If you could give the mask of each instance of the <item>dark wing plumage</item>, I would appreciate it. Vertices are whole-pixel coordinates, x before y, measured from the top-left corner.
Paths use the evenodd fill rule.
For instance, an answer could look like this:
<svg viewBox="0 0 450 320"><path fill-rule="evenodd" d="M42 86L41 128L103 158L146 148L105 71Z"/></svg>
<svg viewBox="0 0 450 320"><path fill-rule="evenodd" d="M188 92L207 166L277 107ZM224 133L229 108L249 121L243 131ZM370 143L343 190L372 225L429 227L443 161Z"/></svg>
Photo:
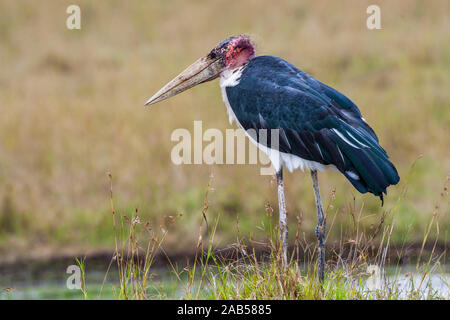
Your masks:
<svg viewBox="0 0 450 320"><path fill-rule="evenodd" d="M258 129L279 129L279 148L281 152L293 154L307 160L315 161L324 165L333 165L346 176L356 189L362 193L370 192L382 199L387 187L398 183L399 177L394 166L389 160L385 150L379 145L377 135L362 118L360 111L354 103L342 94L305 73L283 59L270 56L261 56L251 60L242 73L239 85L226 88L227 97L236 116L244 129L255 129L258 134ZM257 141L270 147L270 138L261 141Z"/></svg>

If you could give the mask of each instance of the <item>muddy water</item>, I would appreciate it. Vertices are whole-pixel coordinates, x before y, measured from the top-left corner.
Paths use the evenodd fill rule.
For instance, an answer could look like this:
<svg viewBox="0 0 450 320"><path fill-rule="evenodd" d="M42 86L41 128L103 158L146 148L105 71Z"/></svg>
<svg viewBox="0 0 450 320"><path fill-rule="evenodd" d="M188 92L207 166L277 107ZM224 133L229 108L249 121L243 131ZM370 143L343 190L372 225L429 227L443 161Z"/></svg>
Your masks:
<svg viewBox="0 0 450 320"><path fill-rule="evenodd" d="M56 266L41 266L42 272L31 271L27 269L8 270L8 274L3 271L0 275L0 299L82 299L83 297L74 280L75 273L66 266ZM409 299L412 290L418 292L422 298L430 297L450 299L450 273L446 273L450 266L445 266L425 276L416 272L416 267L411 265L393 268L389 267L383 272L376 268L369 270L372 275L366 280L365 289L376 294L376 290L385 289L397 290L398 296L405 299ZM108 265L86 268L86 279L88 299L112 299L116 297L118 279L117 272L113 267L107 272ZM166 268L153 269L153 276L148 293L149 297L155 299L179 299L185 297L185 287L187 283L186 274L182 274L180 280Z"/></svg>

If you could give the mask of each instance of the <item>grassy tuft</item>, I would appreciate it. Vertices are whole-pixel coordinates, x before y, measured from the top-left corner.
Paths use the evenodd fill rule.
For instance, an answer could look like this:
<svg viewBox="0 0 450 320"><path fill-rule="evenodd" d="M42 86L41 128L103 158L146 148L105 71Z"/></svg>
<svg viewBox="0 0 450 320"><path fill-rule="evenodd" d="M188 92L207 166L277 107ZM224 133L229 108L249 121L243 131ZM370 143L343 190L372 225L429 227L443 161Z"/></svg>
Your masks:
<svg viewBox="0 0 450 320"><path fill-rule="evenodd" d="M316 244L303 236L301 217L297 217L294 245L290 249L289 264L283 268L279 238L279 228L274 211L268 203L265 207L266 218L262 224L266 236L266 240L257 242L250 236L243 235L238 217L235 224L237 238L226 256L215 242L220 216L211 219L208 214L210 193L214 191L212 185L214 176L211 174L199 215L198 235L194 258L181 269L166 255L163 244L168 231L160 226L157 233L146 223L142 225L137 208L131 217L116 214L114 205L111 174L111 206L116 246L111 264L116 263L118 274L118 284L113 286L114 296L119 299L136 299L167 298L162 285L154 279L155 272L152 268L156 255L162 252L166 257L172 274L176 276L177 288L185 293L175 297L189 299L325 299L443 299L448 298L434 287L430 277L438 272L442 274L442 281L447 281L445 277L445 252L439 254L435 252L436 238L432 240L432 251L425 254L424 248L433 229L439 234L439 206L436 207L423 238L423 245L414 268L404 275L400 264L394 265L387 260L397 209L406 195L406 185L395 206L383 214L376 225L368 231L362 227L364 207L351 206L349 212L353 226L350 233L342 235L338 245L327 252L327 264L325 281L320 285L317 277ZM327 217L334 208L335 191L331 191L325 211ZM445 199L447 190L444 186L441 201ZM337 226L332 219L329 232ZM85 283L82 292L85 299L87 295ZM170 220L177 225L179 216Z"/></svg>

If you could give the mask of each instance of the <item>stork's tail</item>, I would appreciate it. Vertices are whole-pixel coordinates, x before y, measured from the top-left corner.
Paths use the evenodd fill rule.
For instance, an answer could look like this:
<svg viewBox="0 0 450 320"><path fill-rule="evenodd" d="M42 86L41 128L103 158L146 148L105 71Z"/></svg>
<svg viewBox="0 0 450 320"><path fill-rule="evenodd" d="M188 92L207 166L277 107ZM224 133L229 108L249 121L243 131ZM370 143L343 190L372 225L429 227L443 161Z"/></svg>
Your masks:
<svg viewBox="0 0 450 320"><path fill-rule="evenodd" d="M387 154L383 148L379 145L377 140L359 136L360 139L352 141L355 143L360 140L360 145L351 144L341 139L335 140L341 150L345 159L345 168L339 169L359 192L364 193L369 192L379 197L383 203L383 193L386 194L386 188L391 185L395 185L399 182L400 178L394 165L390 162ZM349 135L348 139L354 138L354 135Z"/></svg>
<svg viewBox="0 0 450 320"><path fill-rule="evenodd" d="M344 172L343 173L352 184L359 192L364 193L369 192L381 198L382 206L384 202L383 193L386 194L386 188L392 185L396 185L400 179L394 165L388 160L375 157L371 157L370 153L362 151L356 157L356 163L351 169Z"/></svg>

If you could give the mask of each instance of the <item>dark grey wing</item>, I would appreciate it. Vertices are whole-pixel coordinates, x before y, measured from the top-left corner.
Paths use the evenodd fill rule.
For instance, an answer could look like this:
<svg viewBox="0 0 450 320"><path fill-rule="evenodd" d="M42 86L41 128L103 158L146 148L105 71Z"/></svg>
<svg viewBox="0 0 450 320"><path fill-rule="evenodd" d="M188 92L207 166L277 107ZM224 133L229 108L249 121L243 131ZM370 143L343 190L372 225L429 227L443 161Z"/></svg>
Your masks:
<svg viewBox="0 0 450 320"><path fill-rule="evenodd" d="M357 106L342 94L316 80L280 58L264 56L253 59L244 70L237 86L226 88L228 99L237 118L244 129L255 129L257 134L260 129L279 129L279 151L286 153L293 154L301 158L327 165L333 165L346 176L356 189L363 193L370 192L381 197L389 185L398 183L399 179L396 169L388 159L386 152L379 144L375 133L362 118ZM258 142L270 147L270 133L266 140L257 135Z"/></svg>

